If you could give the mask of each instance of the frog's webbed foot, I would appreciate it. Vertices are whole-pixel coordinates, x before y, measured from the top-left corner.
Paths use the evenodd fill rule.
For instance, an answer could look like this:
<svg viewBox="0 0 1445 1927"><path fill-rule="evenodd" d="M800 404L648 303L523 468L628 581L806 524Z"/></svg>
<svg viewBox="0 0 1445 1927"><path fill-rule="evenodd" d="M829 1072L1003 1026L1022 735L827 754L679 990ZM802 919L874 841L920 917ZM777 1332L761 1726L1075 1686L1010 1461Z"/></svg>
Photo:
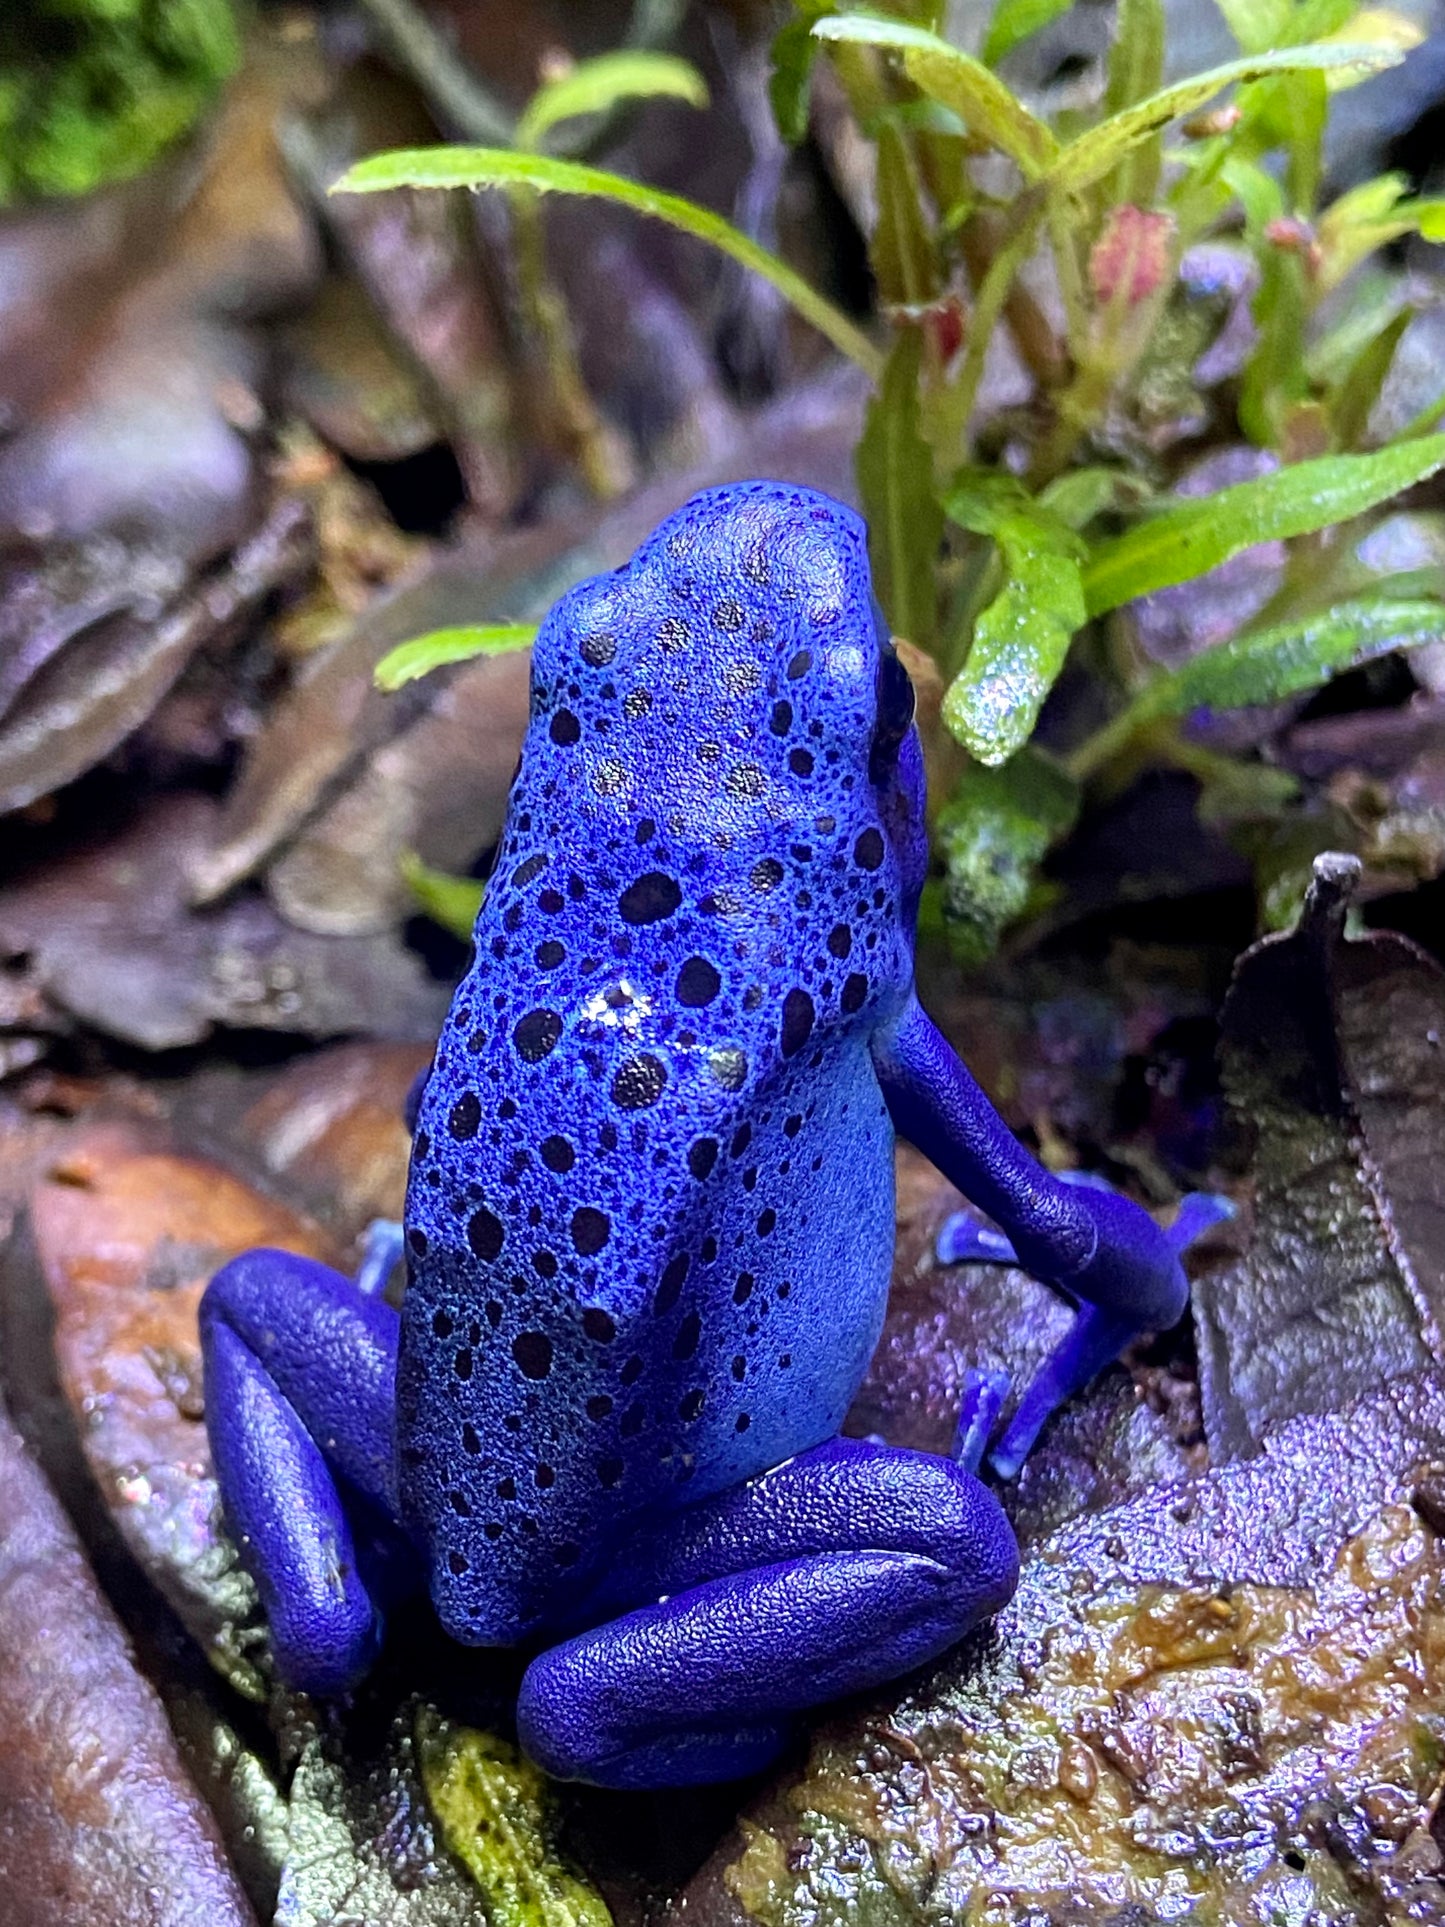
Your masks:
<svg viewBox="0 0 1445 1927"><path fill-rule="evenodd" d="M281 1674L294 1687L325 1695L353 1685L373 1658L381 1634L380 1597L406 1562L387 1557L397 1549L393 1406L399 1322L395 1309L317 1261L278 1250L257 1249L234 1259L213 1278L202 1299L200 1314L207 1424L226 1521L261 1592Z"/></svg>
<svg viewBox="0 0 1445 1927"><path fill-rule="evenodd" d="M586 1621L617 1613L538 1656L525 1674L517 1715L527 1752L552 1774L618 1788L678 1786L737 1777L764 1768L787 1743L794 1713L895 1678L944 1650L1007 1601L1017 1581L1018 1558L1013 1534L996 1499L975 1477L945 1459L842 1438L788 1461L762 1477L639 1531L619 1548L602 1586L584 1602Z"/></svg>
<svg viewBox="0 0 1445 1927"><path fill-rule="evenodd" d="M1097 1306L1083 1306L1069 1334L1028 1387L1000 1443L988 1454L988 1442L1010 1389L1006 1374L984 1370L971 1371L966 1379L952 1456L971 1470L978 1470L987 1454L993 1469L1004 1479L1015 1476L1052 1411L1081 1388L1139 1334L1129 1320L1109 1319ZM951 1215L940 1229L934 1251L940 1263L1018 1263L1011 1241L966 1210ZM1183 1198L1162 1236L1170 1249L1178 1256L1211 1227L1234 1214L1233 1203L1218 1194L1190 1193ZM1091 1172L1058 1173L1059 1181L1119 1198L1107 1181Z"/></svg>
<svg viewBox="0 0 1445 1927"><path fill-rule="evenodd" d="M1069 1182L1048 1172L1020 1145L942 1035L913 1001L896 1027L875 1043L875 1064L896 1127L1002 1228L1002 1236L965 1218L945 1228L947 1258L1016 1262L1081 1305L1071 1330L1028 1387L1002 1440L988 1458L1001 1477L1014 1477L1050 1414L1142 1332L1172 1327L1184 1311L1188 1290L1178 1253L1221 1213L1219 1200L1186 1200L1175 1227L1167 1234L1138 1206L1097 1181ZM976 1374L967 1387L955 1450L963 1463L977 1464L1003 1400L995 1374Z"/></svg>

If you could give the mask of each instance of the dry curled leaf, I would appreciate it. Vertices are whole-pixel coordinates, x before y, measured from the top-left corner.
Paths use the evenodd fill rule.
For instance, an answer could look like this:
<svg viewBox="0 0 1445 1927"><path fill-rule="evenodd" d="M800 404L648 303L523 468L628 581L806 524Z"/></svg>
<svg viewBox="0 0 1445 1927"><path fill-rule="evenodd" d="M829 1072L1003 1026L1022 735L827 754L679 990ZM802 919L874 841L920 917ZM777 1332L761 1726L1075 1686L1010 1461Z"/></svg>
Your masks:
<svg viewBox="0 0 1445 1927"><path fill-rule="evenodd" d="M156 1051L198 1042L219 1026L316 1036L367 1035L420 1038L435 1035L445 1011L446 991L427 977L417 958L390 932L359 939L320 938L293 929L259 896L243 896L214 912L190 912L183 897L188 868L211 842L216 806L197 794L158 799L116 837L79 850L48 868L0 889L0 957L23 959L22 973L52 1004L103 1033Z"/></svg>
<svg viewBox="0 0 1445 1927"><path fill-rule="evenodd" d="M1335 1411L1391 1379L1445 1358L1445 1187L1439 1149L1445 1137L1445 973L1415 945L1388 932L1347 939L1343 923L1360 867L1352 857L1317 858L1313 885L1296 930L1261 941L1240 960L1223 1018L1222 1065L1227 1099L1250 1148L1255 1218L1250 1249L1236 1265L1197 1284L1194 1296L1207 1434L1216 1461L1256 1451L1269 1425L1301 1413Z"/></svg>
<svg viewBox="0 0 1445 1927"><path fill-rule="evenodd" d="M0 1411L0 1715L6 1739L0 1754L0 1888L7 1927L191 1927L255 1927L255 1917L224 1852L215 1822L187 1775L157 1693L136 1671L128 1643L88 1568L68 1522L5 1414Z"/></svg>

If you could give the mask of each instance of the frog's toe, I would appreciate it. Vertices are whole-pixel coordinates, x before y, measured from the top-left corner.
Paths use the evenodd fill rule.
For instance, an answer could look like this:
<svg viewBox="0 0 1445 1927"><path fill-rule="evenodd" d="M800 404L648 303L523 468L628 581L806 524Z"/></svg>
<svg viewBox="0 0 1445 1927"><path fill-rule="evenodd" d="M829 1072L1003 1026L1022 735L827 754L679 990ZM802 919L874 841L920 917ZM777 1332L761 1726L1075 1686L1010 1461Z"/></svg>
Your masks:
<svg viewBox="0 0 1445 1927"><path fill-rule="evenodd" d="M321 1454L262 1368L229 1326L212 1323L205 1346L206 1388L213 1448L228 1521L261 1594L279 1670L288 1684L300 1691L329 1696L350 1688L368 1668L380 1639L377 1614L359 1574L352 1532Z"/></svg>
<svg viewBox="0 0 1445 1927"><path fill-rule="evenodd" d="M371 1662L380 1638L379 1596L398 1581L370 1557L374 1537L401 1538L395 1524L392 1392L396 1369L397 1313L378 1298L364 1298L351 1281L312 1260L282 1251L256 1250L234 1259L209 1283L200 1310L207 1425L226 1521L262 1596L280 1672L291 1686L323 1696L352 1687Z"/></svg>
<svg viewBox="0 0 1445 1927"><path fill-rule="evenodd" d="M983 1464L988 1443L1010 1390L1010 1380L1005 1372L976 1368L967 1372L951 1456L956 1464L976 1474Z"/></svg>

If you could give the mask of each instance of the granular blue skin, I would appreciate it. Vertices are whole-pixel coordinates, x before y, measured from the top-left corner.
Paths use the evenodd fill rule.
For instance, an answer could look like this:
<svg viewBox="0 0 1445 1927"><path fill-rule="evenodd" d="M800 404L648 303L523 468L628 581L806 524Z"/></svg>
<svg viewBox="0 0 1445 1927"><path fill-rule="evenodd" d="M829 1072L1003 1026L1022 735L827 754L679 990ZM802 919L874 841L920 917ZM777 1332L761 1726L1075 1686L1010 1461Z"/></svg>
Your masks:
<svg viewBox="0 0 1445 1927"><path fill-rule="evenodd" d="M1012 1592L1018 1555L998 1502L965 1466L836 1436L879 1336L894 1244L894 1128L905 1132L1009 1232L1024 1263L1081 1301L1074 1332L1027 1393L995 1459L1012 1471L1050 1410L1142 1328L1173 1322L1185 1297L1178 1260L1148 1216L1118 1198L1059 1185L1019 1147L913 997L913 929L927 860L922 761L908 685L875 609L862 522L824 495L756 482L702 493L660 527L624 569L578 586L551 610L534 648L530 723L469 972L457 991L419 1107L405 1215L409 1283L401 1316L325 1268L285 1253L250 1252L216 1276L202 1306L210 1429L225 1509L260 1585L283 1673L313 1692L344 1691L373 1657L388 1580L369 1579L378 1551L425 1580L445 1630L464 1643L534 1646L517 1714L526 1748L553 1773L625 1788L724 1778L764 1765L786 1741L793 1712L895 1676L950 1645Z"/></svg>

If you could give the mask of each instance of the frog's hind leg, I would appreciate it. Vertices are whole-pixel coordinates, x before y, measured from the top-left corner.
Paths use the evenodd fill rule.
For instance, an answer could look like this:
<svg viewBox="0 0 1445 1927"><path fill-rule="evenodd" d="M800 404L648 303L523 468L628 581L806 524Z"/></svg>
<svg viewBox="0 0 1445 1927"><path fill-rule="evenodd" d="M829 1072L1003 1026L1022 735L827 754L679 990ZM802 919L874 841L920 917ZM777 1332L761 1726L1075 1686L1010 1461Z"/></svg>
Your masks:
<svg viewBox="0 0 1445 1927"><path fill-rule="evenodd" d="M1139 1206L1107 1189L1063 1181L1046 1171L1015 1138L943 1036L913 1000L897 1025L874 1043L874 1062L895 1126L1004 1231L1009 1250L1028 1271L1082 1303L1076 1325L1031 1383L990 1464L1003 1477L1014 1476L1050 1413L1141 1332L1169 1329L1183 1313L1189 1292L1175 1243ZM983 1397L995 1389L981 1384L975 1410L964 1413L968 1453L977 1453L985 1427Z"/></svg>
<svg viewBox="0 0 1445 1927"><path fill-rule="evenodd" d="M365 1671L380 1640L380 1618L374 1598L376 1574L363 1575L360 1564L373 1555L380 1573L397 1516L393 1404L400 1319L380 1298L363 1296L351 1280L315 1261L280 1250L257 1249L237 1258L211 1279L200 1312L207 1424L226 1519L261 1592L281 1673L294 1687L324 1695L347 1689Z"/></svg>
<svg viewBox="0 0 1445 1927"><path fill-rule="evenodd" d="M618 1613L539 1655L525 1674L517 1715L526 1750L551 1773L620 1789L683 1785L735 1777L765 1767L787 1741L794 1713L899 1676L945 1649L1008 1600L1017 1578L1017 1549L1009 1526L995 1497L971 1474L941 1458L841 1438L801 1455L750 1483L666 1518L619 1547L605 1584L585 1602L588 1616Z"/></svg>

